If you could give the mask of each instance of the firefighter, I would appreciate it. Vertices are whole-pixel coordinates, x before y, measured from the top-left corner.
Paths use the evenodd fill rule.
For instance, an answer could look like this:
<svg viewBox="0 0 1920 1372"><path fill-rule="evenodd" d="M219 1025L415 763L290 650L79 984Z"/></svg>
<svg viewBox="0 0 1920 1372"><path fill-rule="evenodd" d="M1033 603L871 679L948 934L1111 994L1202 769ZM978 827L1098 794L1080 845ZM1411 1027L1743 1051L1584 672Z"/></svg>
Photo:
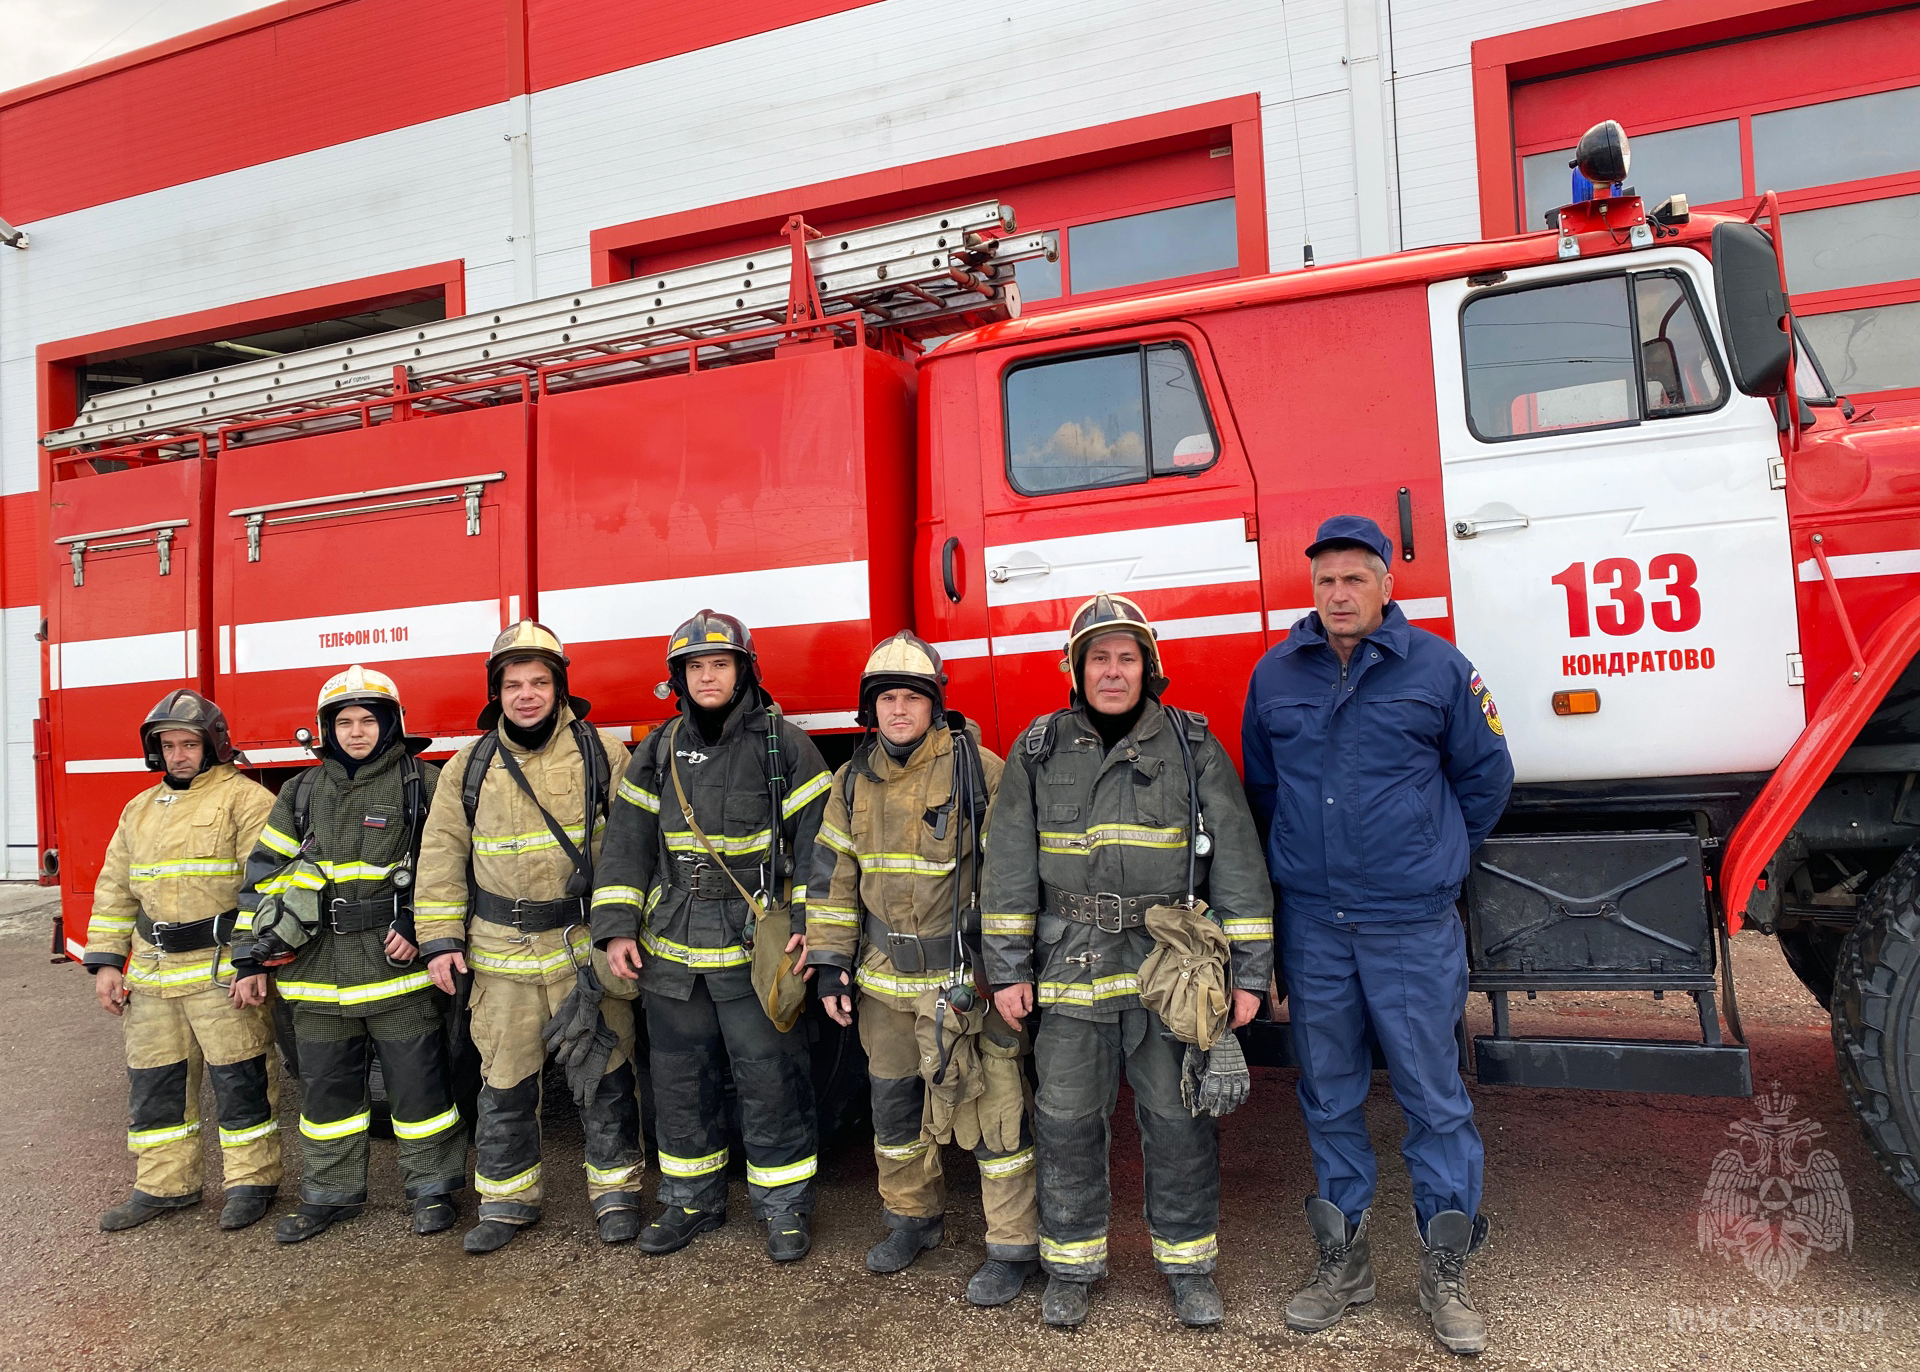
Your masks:
<svg viewBox="0 0 1920 1372"><path fill-rule="evenodd" d="M954 1142L971 1149L979 1162L988 1258L968 1283L968 1300L981 1307L1011 1302L1037 1267L1038 1243L1034 1167L1023 1064L1025 1042L976 991L980 838L1004 764L979 744L977 727L946 708L940 655L924 641L904 630L876 646L861 677L859 722L870 731L836 775L821 826L807 915L807 962L817 970L816 990L829 1016L850 1026L858 987L859 1032L868 1058L876 1158L886 1234L866 1254L869 1271L897 1273L944 1239L945 1194L940 1145Z"/></svg>
<svg viewBox="0 0 1920 1372"><path fill-rule="evenodd" d="M757 927L762 915L783 926L793 918L780 902L804 903L814 844L831 776L806 733L783 718L762 684L750 633L737 618L704 609L673 631L666 660L680 714L637 746L614 804L594 907L594 939L618 976L639 978L646 1011L660 1169L659 1212L638 1243L648 1254L669 1254L725 1222L728 1127L721 1071L726 1061L737 1093L752 1211L766 1225L767 1254L776 1262L797 1261L809 1252L817 1146L815 1110L804 1032L774 1023L755 988L754 959L804 950L804 924L769 941Z"/></svg>
<svg viewBox="0 0 1920 1372"><path fill-rule="evenodd" d="M246 905L314 879L321 881L318 926L310 933L275 928L272 904L254 920L252 955L275 970L276 990L291 1005L305 1097L299 1123L305 1154L300 1207L277 1223L274 1236L280 1243L298 1243L360 1213L367 1197L370 1045L376 1043L414 1232L427 1235L451 1228L458 1216L452 1197L464 1181L466 1137L450 1086L443 1006L418 955L411 896L418 846L439 768L416 760L429 739L405 736L399 690L386 675L356 665L326 680L318 694L314 750L322 762L286 783L248 862Z"/></svg>
<svg viewBox="0 0 1920 1372"><path fill-rule="evenodd" d="M985 962L999 1013L1016 1028L1043 1007L1035 1044L1040 1262L1050 1276L1041 1307L1046 1324L1072 1327L1087 1316L1089 1285L1107 1271L1109 1122L1123 1065L1133 1089L1145 1165L1146 1211L1155 1266L1168 1277L1177 1316L1188 1326L1218 1325L1225 1315L1215 1282L1219 1185L1217 1119L1182 1102L1183 1046L1140 1000L1138 973L1154 944L1144 929L1148 908L1174 904L1188 884L1190 862L1230 943L1231 1028L1251 1021L1269 984L1272 966L1271 893L1247 804L1230 760L1201 717L1169 709L1154 630L1132 600L1103 593L1084 603L1072 618L1064 665L1073 673L1069 708L1034 720L1009 760L988 837L983 920Z"/></svg>
<svg viewBox="0 0 1920 1372"><path fill-rule="evenodd" d="M1324 522L1308 549L1316 608L1255 666L1242 721L1247 786L1280 896L1283 968L1300 1068L1298 1091L1318 1183L1305 1212L1319 1258L1314 1275L1286 1306L1287 1325L1303 1333L1326 1329L1375 1294L1368 1233L1377 1171L1364 1111L1377 1041L1408 1128L1401 1150L1410 1176L1422 1256L1419 1296L1439 1342L1454 1353L1475 1354L1486 1348L1486 1327L1464 1283L1465 1261L1484 1243L1488 1223L1480 1213L1483 1154L1453 1038L1469 992L1465 937L1456 904L1471 856L1504 812L1514 774L1497 709L1479 674L1453 644L1410 625L1392 597L1393 546L1373 519L1338 515Z"/></svg>
<svg viewBox="0 0 1920 1372"><path fill-rule="evenodd" d="M478 719L484 735L458 751L442 771L424 831L415 903L419 949L436 987L458 995L457 978L471 972L471 1036L481 1056L482 1080L474 1132L479 1221L462 1242L471 1255L496 1251L540 1218L542 1197L540 1119L547 1028L587 969L600 993L594 1050L569 1075L584 1133L587 1188L600 1236L607 1244L629 1241L639 1233L639 1179L642 1173L631 989L610 978L587 940L588 904L611 785L628 760L624 744L586 722L590 703L569 693L568 658L559 640L544 625L523 619L495 639L486 664L489 702Z"/></svg>
<svg viewBox="0 0 1920 1372"><path fill-rule="evenodd" d="M271 792L238 772L227 722L217 706L193 690L173 690L153 707L138 730L146 767L165 775L126 804L99 871L84 960L103 1008L124 1019L130 1093L129 1147L138 1159L132 1195L100 1216L102 1230L125 1230L201 1201L203 1173L199 1100L203 1063L214 1084L226 1193L219 1227L237 1231L266 1215L282 1176L272 1021L265 970L230 942L249 922L238 906L244 860L275 801Z"/></svg>

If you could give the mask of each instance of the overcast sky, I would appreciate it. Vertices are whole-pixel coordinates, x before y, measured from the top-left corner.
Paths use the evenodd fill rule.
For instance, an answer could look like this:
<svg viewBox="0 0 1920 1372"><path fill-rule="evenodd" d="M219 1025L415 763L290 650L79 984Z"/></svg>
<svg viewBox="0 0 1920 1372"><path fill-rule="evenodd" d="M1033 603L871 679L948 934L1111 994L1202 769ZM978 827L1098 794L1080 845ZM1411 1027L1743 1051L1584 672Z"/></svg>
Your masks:
<svg viewBox="0 0 1920 1372"><path fill-rule="evenodd" d="M264 6L264 0L0 0L0 90L10 89Z"/></svg>

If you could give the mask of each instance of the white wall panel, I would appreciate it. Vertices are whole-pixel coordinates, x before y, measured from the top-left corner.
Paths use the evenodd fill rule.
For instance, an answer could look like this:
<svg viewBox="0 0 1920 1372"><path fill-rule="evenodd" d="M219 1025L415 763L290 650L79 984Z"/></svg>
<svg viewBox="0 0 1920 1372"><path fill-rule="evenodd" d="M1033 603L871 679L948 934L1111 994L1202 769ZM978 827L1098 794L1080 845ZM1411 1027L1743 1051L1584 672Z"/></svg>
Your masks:
<svg viewBox="0 0 1920 1372"><path fill-rule="evenodd" d="M1479 239L1480 223L1476 165L1473 159L1472 94L1470 68L1462 66L1398 80L1400 221L1402 247L1413 248Z"/></svg>
<svg viewBox="0 0 1920 1372"><path fill-rule="evenodd" d="M0 611L0 680L4 680L5 698L0 704L0 739L4 740L4 778L0 780L0 807L7 850L6 875L9 879L36 876L38 859L36 787L32 759L33 727L39 693L39 645L35 638L39 619L39 607L21 607Z"/></svg>
<svg viewBox="0 0 1920 1372"><path fill-rule="evenodd" d="M35 441L37 437L37 381L34 360L30 356L0 361L0 495L35 490L39 479L39 456Z"/></svg>

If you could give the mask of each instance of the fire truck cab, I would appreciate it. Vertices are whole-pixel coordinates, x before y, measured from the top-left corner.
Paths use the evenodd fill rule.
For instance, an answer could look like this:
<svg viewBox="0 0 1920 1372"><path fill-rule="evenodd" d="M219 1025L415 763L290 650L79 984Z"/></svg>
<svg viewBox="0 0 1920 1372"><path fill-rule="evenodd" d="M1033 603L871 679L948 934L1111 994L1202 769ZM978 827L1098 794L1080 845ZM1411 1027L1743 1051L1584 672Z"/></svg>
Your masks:
<svg viewBox="0 0 1920 1372"><path fill-rule="evenodd" d="M76 948L111 814L142 781L128 741L145 704L171 685L199 685L224 704L246 755L274 782L309 760L297 738L321 678L350 661L378 662L408 694L410 727L449 752L473 733L485 646L504 622L538 614L567 642L596 723L641 734L668 714L655 692L667 630L702 604L739 614L755 631L768 684L793 718L845 749L866 648L907 624L941 647L956 703L1000 750L1066 695L1059 664L1068 615L1097 590L1132 595L1157 623L1174 701L1205 713L1236 755L1250 669L1313 606L1303 549L1329 514L1369 514L1397 540L1394 595L1414 624L1457 641L1491 687L1518 772L1509 814L1475 858L1463 903L1474 990L1490 997L1492 1029L1469 1046L1482 1082L1739 1095L1752 1091L1726 942L1746 922L1779 937L1797 973L1833 1009L1843 1075L1880 1158L1920 1202L1920 855L1920 668L1920 426L1859 413L1831 391L1791 323L1772 197L1743 220L1632 196L1624 136L1606 124L1581 143L1574 194L1554 230L1021 317L1009 263L1053 250L991 204L820 239L795 219L784 248L527 305L103 396L43 440L51 456L47 678L67 948ZM1698 1004L1699 1035L1679 1042L1529 1037L1512 1031L1510 996L1595 989L1686 993ZM1288 1059L1283 1018L1249 1031L1256 1059Z"/></svg>

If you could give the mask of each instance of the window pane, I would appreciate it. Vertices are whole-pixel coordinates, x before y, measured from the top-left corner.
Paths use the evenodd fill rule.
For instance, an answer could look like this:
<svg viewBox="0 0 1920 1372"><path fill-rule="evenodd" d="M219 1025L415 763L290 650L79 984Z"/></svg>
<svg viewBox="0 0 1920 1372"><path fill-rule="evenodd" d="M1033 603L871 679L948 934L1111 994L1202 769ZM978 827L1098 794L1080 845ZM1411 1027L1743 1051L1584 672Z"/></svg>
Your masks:
<svg viewBox="0 0 1920 1372"><path fill-rule="evenodd" d="M1784 229L1789 287L1796 294L1920 278L1920 194L1850 204L1786 215Z"/></svg>
<svg viewBox="0 0 1920 1372"><path fill-rule="evenodd" d="M1237 234L1234 198L1228 198L1076 226L1069 230L1070 288L1078 294L1234 268L1237 264Z"/></svg>
<svg viewBox="0 0 1920 1372"><path fill-rule="evenodd" d="M1147 476L1139 350L1077 358L1022 368L1011 373L1005 383L1010 473L1015 489L1034 494L1145 481Z"/></svg>
<svg viewBox="0 0 1920 1372"><path fill-rule="evenodd" d="M1217 448L1192 360L1185 347L1175 344L1150 346L1146 359L1153 475L1194 474L1211 466L1217 457Z"/></svg>
<svg viewBox="0 0 1920 1372"><path fill-rule="evenodd" d="M1872 391L1920 387L1920 302L1800 317L1799 322L1836 393L1857 395Z"/></svg>
<svg viewBox="0 0 1920 1372"><path fill-rule="evenodd" d="M1057 298L1062 294L1060 262L1050 261L1043 257L1020 261L1014 264L1015 277L1023 302L1035 302Z"/></svg>
<svg viewBox="0 0 1920 1372"><path fill-rule="evenodd" d="M1920 170L1920 86L1755 115L1752 121L1756 191L1787 190Z"/></svg>
<svg viewBox="0 0 1920 1372"><path fill-rule="evenodd" d="M1634 278L1647 416L1657 417L1716 408L1725 393L1717 357L1681 277L1666 273L1645 273Z"/></svg>
<svg viewBox="0 0 1920 1372"><path fill-rule="evenodd" d="M1740 165L1738 121L1728 120L1654 133L1629 135L1631 156L1628 183L1652 208L1674 193L1685 194L1694 206L1741 199L1744 193ZM1528 229L1544 228L1546 211L1566 204L1571 193L1571 149L1530 156L1522 160Z"/></svg>
<svg viewBox="0 0 1920 1372"><path fill-rule="evenodd" d="M1463 329L1470 425L1478 437L1490 439L1627 422L1636 419L1634 341L1626 277L1618 276L1481 297L1469 303L1464 312Z"/></svg>

